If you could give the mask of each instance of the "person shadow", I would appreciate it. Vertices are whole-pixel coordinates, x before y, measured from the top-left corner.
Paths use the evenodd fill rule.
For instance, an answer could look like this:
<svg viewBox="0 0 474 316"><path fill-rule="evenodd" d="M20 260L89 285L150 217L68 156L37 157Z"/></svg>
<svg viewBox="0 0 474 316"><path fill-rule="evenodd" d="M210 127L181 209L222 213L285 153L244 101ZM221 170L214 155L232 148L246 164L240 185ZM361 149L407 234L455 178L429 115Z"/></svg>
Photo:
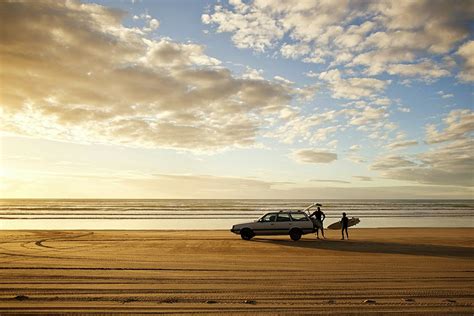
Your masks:
<svg viewBox="0 0 474 316"><path fill-rule="evenodd" d="M328 250L349 252L370 253L393 254L397 254L419 256L428 256L454 258L463 258L470 259L474 257L474 248L470 247L454 246L426 244L409 244L394 242L385 242L362 240L349 240L345 241L337 240L324 240L302 239L296 242L288 240L276 239L260 237L254 237L253 241L256 242L275 244L286 247L301 248L319 250Z"/></svg>

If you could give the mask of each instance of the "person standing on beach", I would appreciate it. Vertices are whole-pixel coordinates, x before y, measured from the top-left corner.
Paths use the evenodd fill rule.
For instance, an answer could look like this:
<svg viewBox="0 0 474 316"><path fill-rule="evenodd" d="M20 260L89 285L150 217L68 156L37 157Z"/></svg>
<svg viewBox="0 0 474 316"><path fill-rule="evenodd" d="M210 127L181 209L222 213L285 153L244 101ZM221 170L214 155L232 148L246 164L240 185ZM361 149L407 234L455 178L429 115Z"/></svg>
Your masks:
<svg viewBox="0 0 474 316"><path fill-rule="evenodd" d="M349 221L348 217L347 217L345 212L342 213L341 224L341 230L342 236L341 240L344 240L344 231L345 231L347 239L349 239L348 234L348 227Z"/></svg>
<svg viewBox="0 0 474 316"><path fill-rule="evenodd" d="M315 217L315 225L317 237L318 240L319 238L319 230L321 230L322 236L325 239L324 233L323 222L326 216L325 216L324 212L322 212L319 206L318 206L316 211L311 214L310 217L311 218Z"/></svg>

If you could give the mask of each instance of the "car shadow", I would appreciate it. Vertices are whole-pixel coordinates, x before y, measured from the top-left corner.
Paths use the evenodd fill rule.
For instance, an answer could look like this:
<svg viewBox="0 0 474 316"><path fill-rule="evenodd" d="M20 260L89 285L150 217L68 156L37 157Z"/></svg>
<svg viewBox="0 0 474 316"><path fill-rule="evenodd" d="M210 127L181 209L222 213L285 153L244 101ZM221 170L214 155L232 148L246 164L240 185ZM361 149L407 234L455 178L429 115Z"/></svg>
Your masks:
<svg viewBox="0 0 474 316"><path fill-rule="evenodd" d="M450 257L453 258L474 258L474 248L468 247L438 245L420 244L409 244L390 242L379 242L363 240L348 240L344 241L340 240L313 240L303 239L296 242L295 241L257 237L251 240L255 242L268 243L297 248L318 249L351 252L369 253L396 254L420 256Z"/></svg>

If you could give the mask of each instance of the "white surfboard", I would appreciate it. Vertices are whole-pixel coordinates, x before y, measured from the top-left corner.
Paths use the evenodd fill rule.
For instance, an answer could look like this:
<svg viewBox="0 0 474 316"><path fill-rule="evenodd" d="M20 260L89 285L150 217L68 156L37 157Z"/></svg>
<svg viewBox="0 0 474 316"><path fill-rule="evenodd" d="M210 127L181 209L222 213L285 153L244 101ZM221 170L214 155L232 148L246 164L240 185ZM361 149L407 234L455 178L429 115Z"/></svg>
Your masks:
<svg viewBox="0 0 474 316"><path fill-rule="evenodd" d="M348 223L348 227L354 226L361 222L359 218L357 218L353 217L349 219ZM329 225L327 228L327 229L331 229L335 230L343 228L342 227L342 225L340 221L334 223Z"/></svg>

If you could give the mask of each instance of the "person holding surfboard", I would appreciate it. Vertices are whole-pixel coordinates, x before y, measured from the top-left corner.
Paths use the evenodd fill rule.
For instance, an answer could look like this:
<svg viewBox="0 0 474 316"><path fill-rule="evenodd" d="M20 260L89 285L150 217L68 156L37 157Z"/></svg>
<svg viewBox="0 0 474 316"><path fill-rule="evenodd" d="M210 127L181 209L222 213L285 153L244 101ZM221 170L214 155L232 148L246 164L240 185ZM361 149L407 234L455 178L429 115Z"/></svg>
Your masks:
<svg viewBox="0 0 474 316"><path fill-rule="evenodd" d="M318 205L317 210L310 215L310 219L315 218L313 221L315 224L317 239L319 239L319 230L321 230L322 236L325 239L324 233L323 222L326 216L325 216L324 212L322 212L320 208L320 204L315 204Z"/></svg>
<svg viewBox="0 0 474 316"><path fill-rule="evenodd" d="M344 240L344 231L345 231L347 239L349 239L348 234L349 221L348 217L347 217L345 212L342 213L341 224L341 232L342 236L341 240Z"/></svg>
<svg viewBox="0 0 474 316"><path fill-rule="evenodd" d="M327 226L327 229L336 230L342 229L342 234L346 231L347 240L348 238L348 227L351 227L356 225L360 223L360 219L355 217L349 218L346 215L346 213L343 213L343 217L338 221ZM342 239L344 239L344 235L342 235Z"/></svg>

